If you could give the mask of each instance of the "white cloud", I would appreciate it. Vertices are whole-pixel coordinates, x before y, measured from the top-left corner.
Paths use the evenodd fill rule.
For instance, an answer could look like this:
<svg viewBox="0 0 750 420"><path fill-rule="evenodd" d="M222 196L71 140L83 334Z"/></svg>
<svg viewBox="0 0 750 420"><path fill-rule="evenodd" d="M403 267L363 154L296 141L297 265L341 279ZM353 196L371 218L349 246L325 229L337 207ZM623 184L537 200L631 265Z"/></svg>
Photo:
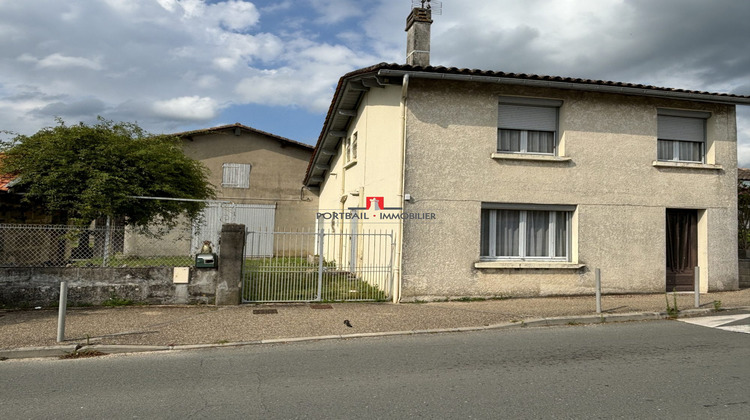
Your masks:
<svg viewBox="0 0 750 420"><path fill-rule="evenodd" d="M231 0L210 4L206 3L205 0L159 0L159 4L166 10L170 12L176 12L178 8L182 9L182 19L187 22L204 26L217 27L222 26L230 30L237 31L245 30L252 27L258 22L260 15L257 9L253 3L237 0Z"/></svg>
<svg viewBox="0 0 750 420"><path fill-rule="evenodd" d="M207 97L189 96L191 97L181 97L155 102L152 108L153 112L159 116L175 120L194 121L206 121L216 117L218 113L218 107L217 103L214 99Z"/></svg>
<svg viewBox="0 0 750 420"><path fill-rule="evenodd" d="M156 0L159 4L161 6L166 10L170 12L174 11L177 5L177 0Z"/></svg>
<svg viewBox="0 0 750 420"><path fill-rule="evenodd" d="M97 111L114 120L136 120L149 130L167 132L182 125L224 122L227 111L244 104L284 106L321 113L327 110L335 84L343 73L382 61L405 62L405 22L411 2L388 0L229 1L203 0L80 0L69 2L54 0L0 1L0 128L28 133L53 123L45 113L57 112L87 121ZM634 82L700 90L750 92L750 47L750 27L743 21L750 13L750 3L726 0L708 2L673 0L572 0L553 2L546 0L501 0L486 2L443 1L443 14L432 17L432 63L441 65ZM749 166L750 114L739 111L740 160ZM313 126L309 137L316 137L321 127Z"/></svg>
<svg viewBox="0 0 750 420"><path fill-rule="evenodd" d="M129 14L133 13L137 11L139 7L139 0L105 0L105 3L115 10L119 13L124 13Z"/></svg>
<svg viewBox="0 0 750 420"><path fill-rule="evenodd" d="M306 107L318 112L324 111L328 106L332 92L329 81L321 78L306 76L304 72L289 68L259 71L255 75L245 78L237 84L236 91L244 102L277 106L296 105Z"/></svg>
<svg viewBox="0 0 750 420"><path fill-rule="evenodd" d="M336 23L348 18L365 15L365 8L369 7L368 3L361 0L310 0L313 7L317 11L320 16L316 21L324 23Z"/></svg>
<svg viewBox="0 0 750 420"><path fill-rule="evenodd" d="M257 24L260 16L254 4L242 1L228 1L230 2L212 4L209 8L209 14L212 14L216 20L232 30L241 31L249 28Z"/></svg>
<svg viewBox="0 0 750 420"><path fill-rule="evenodd" d="M93 60L81 57L66 56L58 53L54 53L45 57L42 59L37 61L37 67L42 68L76 67L87 68L93 70L101 70L102 66L99 62L99 60Z"/></svg>

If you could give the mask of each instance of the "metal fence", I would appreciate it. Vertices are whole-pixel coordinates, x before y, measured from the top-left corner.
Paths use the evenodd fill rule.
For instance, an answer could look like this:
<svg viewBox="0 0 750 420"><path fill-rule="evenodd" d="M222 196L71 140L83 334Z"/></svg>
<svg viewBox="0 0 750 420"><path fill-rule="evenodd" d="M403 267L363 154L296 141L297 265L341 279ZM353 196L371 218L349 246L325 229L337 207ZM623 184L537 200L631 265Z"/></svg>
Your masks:
<svg viewBox="0 0 750 420"><path fill-rule="evenodd" d="M244 302L355 301L363 300L380 301L390 299L393 286L393 253L395 245L393 233L389 231L371 231L352 233L335 233L321 230L308 232L266 232L248 231L243 274L243 287L242 294ZM264 244L274 243L275 255L265 255Z"/></svg>
<svg viewBox="0 0 750 420"><path fill-rule="evenodd" d="M193 250L191 245L192 231L190 227L183 227L164 232L160 235L122 226L87 228L59 225L0 224L0 267L39 267L50 266L97 267L123 267L189 266L193 264L193 257L197 250Z"/></svg>

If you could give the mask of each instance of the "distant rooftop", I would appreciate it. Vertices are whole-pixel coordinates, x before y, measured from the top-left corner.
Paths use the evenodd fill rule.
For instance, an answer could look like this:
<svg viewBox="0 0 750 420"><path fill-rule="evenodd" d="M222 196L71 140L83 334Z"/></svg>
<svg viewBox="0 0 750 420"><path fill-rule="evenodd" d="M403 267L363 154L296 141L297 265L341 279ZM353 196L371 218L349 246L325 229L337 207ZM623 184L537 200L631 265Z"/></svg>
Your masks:
<svg viewBox="0 0 750 420"><path fill-rule="evenodd" d="M260 130L239 123L231 124L208 128L176 133L172 135L183 138L189 138L194 136L205 135L232 129L232 130L236 129L266 136L277 140L283 143L300 147L311 150L314 148L313 146Z"/></svg>

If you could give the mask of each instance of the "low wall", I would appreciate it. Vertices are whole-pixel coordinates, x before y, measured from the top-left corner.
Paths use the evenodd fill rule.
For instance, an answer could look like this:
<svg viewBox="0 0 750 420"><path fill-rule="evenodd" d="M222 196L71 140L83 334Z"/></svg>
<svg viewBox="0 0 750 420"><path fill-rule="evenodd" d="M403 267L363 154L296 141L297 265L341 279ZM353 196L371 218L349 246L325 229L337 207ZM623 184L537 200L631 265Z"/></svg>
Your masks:
<svg viewBox="0 0 750 420"><path fill-rule="evenodd" d="M750 259L744 259L740 258L739 261L739 288L743 289L746 288L750 288Z"/></svg>
<svg viewBox="0 0 750 420"><path fill-rule="evenodd" d="M188 284L174 284L173 267L124 268L28 267L30 268L0 268L0 307L20 307L53 306L59 302L60 281L68 281L68 302L69 306L84 305L100 305L112 298L132 300L137 303L160 304L190 304L195 303L214 304L218 274L216 269L190 268Z"/></svg>

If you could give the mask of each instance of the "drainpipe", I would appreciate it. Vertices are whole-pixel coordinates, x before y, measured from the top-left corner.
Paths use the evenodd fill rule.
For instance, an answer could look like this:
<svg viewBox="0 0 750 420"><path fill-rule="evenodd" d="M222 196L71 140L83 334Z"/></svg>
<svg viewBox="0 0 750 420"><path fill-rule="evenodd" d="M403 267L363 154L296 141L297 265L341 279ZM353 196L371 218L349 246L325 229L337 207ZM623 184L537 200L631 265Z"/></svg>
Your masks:
<svg viewBox="0 0 750 420"><path fill-rule="evenodd" d="M408 73L403 76L401 102L400 106L401 110L401 146L402 150L401 171L402 180L400 188L400 196L402 200L402 207L404 202L405 184L405 169L406 147L406 120L407 94L409 82L409 75ZM396 282L394 282L393 303L399 303L401 298L403 251L404 219L399 218L399 231L397 247L397 256L396 261L398 265L398 277Z"/></svg>

